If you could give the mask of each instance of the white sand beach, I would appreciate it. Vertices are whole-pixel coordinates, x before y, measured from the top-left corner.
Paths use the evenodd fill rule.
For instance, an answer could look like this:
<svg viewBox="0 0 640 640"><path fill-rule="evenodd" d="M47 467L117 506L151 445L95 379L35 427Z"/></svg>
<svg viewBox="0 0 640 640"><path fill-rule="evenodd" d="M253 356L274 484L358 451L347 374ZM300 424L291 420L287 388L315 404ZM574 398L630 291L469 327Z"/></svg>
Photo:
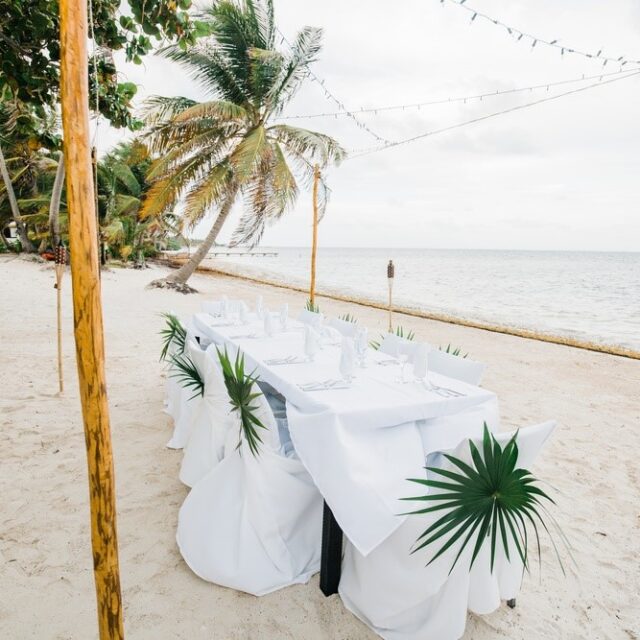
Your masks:
<svg viewBox="0 0 640 640"><path fill-rule="evenodd" d="M549 483L558 504L554 512L574 547L577 570L563 576L548 541L544 540L542 572L534 562L532 575L526 577L515 611L504 606L488 617L469 616L464 640L634 640L640 637L640 361L412 317L396 320L432 344L454 343L489 365L483 385L499 394L504 429L554 418L560 424L533 472ZM318 588L318 579L259 598L209 584L196 577L183 562L174 543L178 509L188 490L177 479L182 452L165 448L171 421L162 411L164 378L159 358L161 312L172 310L184 317L199 310L202 300L225 295L253 300L259 291L268 305L287 300L293 313L305 303L304 294L227 277L198 275L189 282L201 292L190 296L144 287L163 270L158 267L143 271L113 268L102 273L109 397L117 484L119 542L126 633L135 640L371 640L377 636L344 609L338 595L326 599ZM50 266L3 255L0 264L0 639L85 640L97 637L91 554L85 452L75 367L70 277L63 284L66 394L57 395L54 271ZM351 313L370 328L382 331L387 321L383 311L344 302L319 299L325 314Z"/></svg>

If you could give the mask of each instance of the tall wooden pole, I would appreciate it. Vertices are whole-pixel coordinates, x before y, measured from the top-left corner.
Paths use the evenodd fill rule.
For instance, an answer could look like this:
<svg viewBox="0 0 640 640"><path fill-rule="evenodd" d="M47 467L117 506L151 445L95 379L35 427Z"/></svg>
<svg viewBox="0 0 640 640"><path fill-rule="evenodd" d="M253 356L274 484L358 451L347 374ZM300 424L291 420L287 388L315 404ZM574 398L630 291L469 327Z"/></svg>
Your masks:
<svg viewBox="0 0 640 640"><path fill-rule="evenodd" d="M395 273L395 268L392 260L390 260L387 267L388 289L388 332L391 333L393 332L393 303L392 301L393 285Z"/></svg>
<svg viewBox="0 0 640 640"><path fill-rule="evenodd" d="M60 0L61 54L61 94L69 217L69 231L76 353L87 454L90 501L92 551L97 600L99 640L120 640L124 638L117 541L114 476L104 364L104 346L98 259L96 243L96 220L89 138L87 43L87 0Z"/></svg>
<svg viewBox="0 0 640 640"><path fill-rule="evenodd" d="M311 308L315 308L315 295L316 273L317 242L318 236L318 185L320 177L320 167L316 164L314 168L313 197L313 225L312 240L311 263L311 270L310 293L309 299Z"/></svg>

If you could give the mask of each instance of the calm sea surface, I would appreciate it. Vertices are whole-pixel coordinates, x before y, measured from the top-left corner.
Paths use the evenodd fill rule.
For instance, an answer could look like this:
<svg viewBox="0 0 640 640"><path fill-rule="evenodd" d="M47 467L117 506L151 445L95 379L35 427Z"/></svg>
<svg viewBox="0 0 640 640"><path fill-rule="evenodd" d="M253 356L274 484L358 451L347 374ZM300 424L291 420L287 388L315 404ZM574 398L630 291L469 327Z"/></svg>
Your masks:
<svg viewBox="0 0 640 640"><path fill-rule="evenodd" d="M506 326L529 329L601 343L640 350L640 253L491 251L396 249L349 249L325 248L318 251L318 285L319 289L385 301L387 294L386 263L392 258L396 266L394 298L398 305ZM226 257L219 260L253 274L304 285L308 283L310 252L308 248L277 248L278 257Z"/></svg>

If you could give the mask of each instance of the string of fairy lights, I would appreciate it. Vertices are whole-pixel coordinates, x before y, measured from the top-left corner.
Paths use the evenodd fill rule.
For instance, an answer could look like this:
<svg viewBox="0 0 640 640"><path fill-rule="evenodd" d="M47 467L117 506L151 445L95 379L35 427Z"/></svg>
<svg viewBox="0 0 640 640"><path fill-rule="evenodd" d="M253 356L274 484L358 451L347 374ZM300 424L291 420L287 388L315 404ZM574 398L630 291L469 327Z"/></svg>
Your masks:
<svg viewBox="0 0 640 640"><path fill-rule="evenodd" d="M563 80L506 89L500 89L462 96L456 96L417 102L350 109L328 89L324 80L306 66L307 76L320 86L326 98L336 106L338 110L316 113L279 116L278 120L289 120L319 118L349 118L356 126L370 135L380 144L369 148L352 150L348 158L357 158L412 142L503 115L528 108L632 77L640 75L640 61L624 56L604 55L602 47L593 53L567 46L558 39L546 39L510 25L474 8L464 0L438 0L442 6L448 3L456 5L471 14L470 24L479 20L489 22L502 29L517 42L529 41L533 50L536 46L556 48L562 57L572 55L602 62L603 67L613 63L619 66L619 70L594 74ZM544 90L548 93L552 87L588 82L592 80L596 82L574 89L487 114L444 127L399 140L390 140L379 134L361 120L360 116L372 114L376 116L383 113L398 111L417 110L437 105L474 102L505 95ZM293 51L292 45L282 33L278 31L282 41Z"/></svg>
<svg viewBox="0 0 640 640"><path fill-rule="evenodd" d="M320 86L323 91L326 98L334 103L338 108L342 112L354 122L356 126L370 135L378 141L388 145L391 141L381 136L374 131L367 125L357 118L357 116L347 110L345 104L341 101L327 88L325 80L321 78L312 71L309 65L305 65L309 77ZM278 30L282 43L286 43L290 50L293 50L293 46L280 30Z"/></svg>
<svg viewBox="0 0 640 640"><path fill-rule="evenodd" d="M503 110L480 116L458 123L437 129L425 132L414 136L375 147L351 151L347 159L352 159L372 154L394 147L407 144L483 121L552 101L568 96L640 75L640 69L629 70L625 75L593 83L589 85L523 104L514 106Z"/></svg>
<svg viewBox="0 0 640 640"><path fill-rule="evenodd" d="M602 62L602 66L612 63L617 64L623 67L629 64L640 64L640 59L633 59L624 55L617 56L605 55L603 48L589 52L575 48L563 43L560 38L548 39L528 32L510 25L470 6L466 0L438 0L443 7L446 3L455 5L471 14L470 22L483 21L490 23L500 28L509 36L518 42L523 41L530 43L532 48L542 46L554 48L560 52L561 56L578 56L588 59Z"/></svg>
<svg viewBox="0 0 640 640"><path fill-rule="evenodd" d="M283 120L347 117L353 115L373 114L374 116L382 113L394 111L420 110L426 107L446 104L467 103L474 101L482 101L487 98L497 97L512 94L542 90L548 91L552 88L569 84L574 84L597 79L601 80L609 77L623 75L636 69L628 68L626 70L596 74L588 76L583 74L579 77L564 80L508 89L498 89L469 95L450 97L427 101L371 107L366 108L362 107L352 110L334 111L306 114L299 114L283 116L276 119Z"/></svg>

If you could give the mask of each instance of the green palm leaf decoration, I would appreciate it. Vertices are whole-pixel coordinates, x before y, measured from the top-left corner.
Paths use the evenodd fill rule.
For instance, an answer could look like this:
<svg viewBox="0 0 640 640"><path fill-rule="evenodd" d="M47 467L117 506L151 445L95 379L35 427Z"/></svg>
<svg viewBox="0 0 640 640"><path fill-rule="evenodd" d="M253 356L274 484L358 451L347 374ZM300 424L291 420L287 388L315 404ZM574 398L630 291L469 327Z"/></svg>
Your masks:
<svg viewBox="0 0 640 640"><path fill-rule="evenodd" d="M312 303L310 299L305 303L305 309L308 311L315 313L320 313L320 309L318 304L316 303Z"/></svg>
<svg viewBox="0 0 640 640"><path fill-rule="evenodd" d="M263 395L259 392L255 392L256 384L259 378L253 373L249 374L245 373L245 363L244 354L238 352L233 364L225 348L224 353L217 349L218 356L221 364L225 385L229 396L232 412L237 412L240 417L240 437L237 448L240 446L243 435L252 454L257 457L262 440L258 429L266 429L265 425L259 419L256 414L258 406L251 403L258 397Z"/></svg>
<svg viewBox="0 0 640 640"><path fill-rule="evenodd" d="M344 321L347 322L355 324L357 323L357 321L356 317L349 313L346 313L340 316L339 315L339 319Z"/></svg>
<svg viewBox="0 0 640 640"><path fill-rule="evenodd" d="M446 459L457 469L452 470L429 467L428 471L438 476L438 479L408 479L429 489L426 495L403 498L403 500L426 502L428 506L404 515L418 515L443 511L442 515L421 534L415 543L412 553L438 542L443 543L428 564L433 562L461 539L462 543L451 567L452 571L461 555L469 545L473 545L470 567L471 569L485 541L490 544L492 572L497 548L501 545L507 559L516 552L528 571L528 541L532 530L536 541L539 560L541 555L539 527L549 534L564 574L564 569L557 547L543 514L549 518L570 553L569 545L553 517L546 508L547 503L555 503L539 486L538 480L526 469L516 468L518 457L517 432L503 449L484 423L482 454L470 439L469 444L473 467L453 456L444 453Z"/></svg>
<svg viewBox="0 0 640 640"><path fill-rule="evenodd" d="M399 337L410 341L414 341L415 337L415 333L410 330L406 330L401 326L397 325L394 334ZM384 340L385 334L381 334L379 340L373 340L369 343L372 349L379 350L383 340Z"/></svg>
<svg viewBox="0 0 640 640"><path fill-rule="evenodd" d="M176 349L176 353L180 355L184 353L186 342L186 330L178 318L174 314L168 313L163 313L160 315L166 319L166 326L159 332L162 337L162 348L160 357L160 361L165 361L169 352L171 345L175 345Z"/></svg>
<svg viewBox="0 0 640 640"><path fill-rule="evenodd" d="M464 358L467 358L469 354L468 353L462 354L461 347L453 347L450 343L444 348L439 345L439 350L452 355Z"/></svg>
<svg viewBox="0 0 640 640"><path fill-rule="evenodd" d="M204 395L204 381L199 372L195 364L189 355L183 354L176 354L171 357L172 367L170 377L177 378L182 387L194 390L194 394L188 400Z"/></svg>

